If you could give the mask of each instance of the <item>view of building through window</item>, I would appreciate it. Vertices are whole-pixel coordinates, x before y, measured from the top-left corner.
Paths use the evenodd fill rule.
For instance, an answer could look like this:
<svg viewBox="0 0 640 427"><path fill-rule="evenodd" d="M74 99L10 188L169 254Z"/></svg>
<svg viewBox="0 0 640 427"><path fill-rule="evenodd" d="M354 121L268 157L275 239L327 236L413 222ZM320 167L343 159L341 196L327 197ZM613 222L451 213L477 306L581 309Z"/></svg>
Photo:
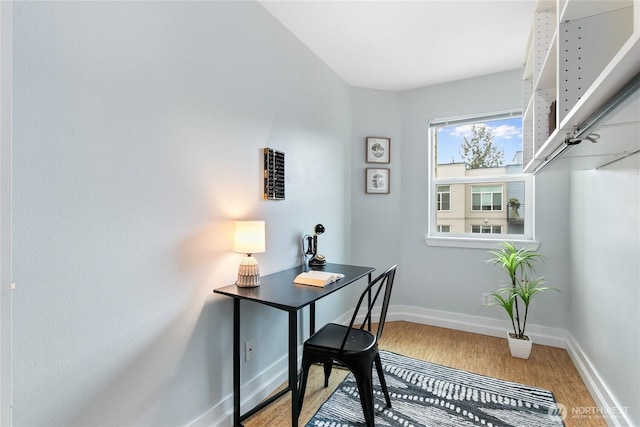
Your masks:
<svg viewBox="0 0 640 427"><path fill-rule="evenodd" d="M436 231L442 233L523 234L526 215L525 196L526 181L523 177L522 152L522 126L520 117L510 117L491 121L468 122L449 125L445 124L431 127L432 152L435 160L433 174L436 193Z"/></svg>

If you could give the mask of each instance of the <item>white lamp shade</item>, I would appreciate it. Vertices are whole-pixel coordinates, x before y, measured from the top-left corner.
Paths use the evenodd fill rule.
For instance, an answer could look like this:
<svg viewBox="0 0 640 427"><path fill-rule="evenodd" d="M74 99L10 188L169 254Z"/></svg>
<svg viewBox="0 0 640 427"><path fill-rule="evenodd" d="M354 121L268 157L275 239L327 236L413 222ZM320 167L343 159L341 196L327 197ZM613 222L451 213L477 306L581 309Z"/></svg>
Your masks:
<svg viewBox="0 0 640 427"><path fill-rule="evenodd" d="M266 248L265 237L265 221L236 221L235 225L234 244L233 251L237 253L253 254L265 252Z"/></svg>

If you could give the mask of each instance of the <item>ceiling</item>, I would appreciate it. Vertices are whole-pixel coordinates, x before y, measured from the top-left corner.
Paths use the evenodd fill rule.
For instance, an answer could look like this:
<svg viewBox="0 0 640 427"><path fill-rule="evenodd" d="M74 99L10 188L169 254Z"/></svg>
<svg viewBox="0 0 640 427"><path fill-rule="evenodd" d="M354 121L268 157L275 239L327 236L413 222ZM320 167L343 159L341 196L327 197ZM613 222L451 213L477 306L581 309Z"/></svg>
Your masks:
<svg viewBox="0 0 640 427"><path fill-rule="evenodd" d="M361 0L353 1L261 0L261 4L267 10L351 86L393 91L400 91L518 68L523 64L533 20L535 0L471 0L371 1Z"/></svg>

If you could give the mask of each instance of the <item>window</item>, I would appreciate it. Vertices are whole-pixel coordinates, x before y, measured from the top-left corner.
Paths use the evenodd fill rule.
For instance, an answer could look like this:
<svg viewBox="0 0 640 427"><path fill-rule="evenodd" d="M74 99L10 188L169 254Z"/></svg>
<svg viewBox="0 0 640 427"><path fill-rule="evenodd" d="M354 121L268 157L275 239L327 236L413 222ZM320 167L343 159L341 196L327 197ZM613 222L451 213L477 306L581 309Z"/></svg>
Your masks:
<svg viewBox="0 0 640 427"><path fill-rule="evenodd" d="M501 240L532 241L533 237L532 215L533 209L533 175L523 173L522 154L522 119L519 112L507 112L488 116L459 119L438 120L430 122L429 143L430 192L429 205L429 231L426 243L436 245L454 245L485 247L493 247L497 239Z"/></svg>
<svg viewBox="0 0 640 427"><path fill-rule="evenodd" d="M472 198L472 210L476 211L480 210L485 211L495 211L502 210L502 186L498 185L494 185L490 186L471 186Z"/></svg>
<svg viewBox="0 0 640 427"><path fill-rule="evenodd" d="M471 231L472 233L493 234L501 234L502 232L502 227L498 225L472 225L471 227Z"/></svg>
<svg viewBox="0 0 640 427"><path fill-rule="evenodd" d="M437 186L437 211L450 211L450 186L446 185Z"/></svg>

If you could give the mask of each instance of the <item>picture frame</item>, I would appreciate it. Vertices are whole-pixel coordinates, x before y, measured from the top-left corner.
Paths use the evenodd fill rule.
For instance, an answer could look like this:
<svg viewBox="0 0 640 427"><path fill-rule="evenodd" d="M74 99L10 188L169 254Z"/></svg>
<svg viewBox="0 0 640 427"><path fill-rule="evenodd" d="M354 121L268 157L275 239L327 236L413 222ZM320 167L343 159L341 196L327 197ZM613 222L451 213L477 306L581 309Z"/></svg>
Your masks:
<svg viewBox="0 0 640 427"><path fill-rule="evenodd" d="M390 163L390 138L378 137L366 137L366 163Z"/></svg>
<svg viewBox="0 0 640 427"><path fill-rule="evenodd" d="M365 189L367 194L390 194L390 168L366 168L365 173Z"/></svg>

